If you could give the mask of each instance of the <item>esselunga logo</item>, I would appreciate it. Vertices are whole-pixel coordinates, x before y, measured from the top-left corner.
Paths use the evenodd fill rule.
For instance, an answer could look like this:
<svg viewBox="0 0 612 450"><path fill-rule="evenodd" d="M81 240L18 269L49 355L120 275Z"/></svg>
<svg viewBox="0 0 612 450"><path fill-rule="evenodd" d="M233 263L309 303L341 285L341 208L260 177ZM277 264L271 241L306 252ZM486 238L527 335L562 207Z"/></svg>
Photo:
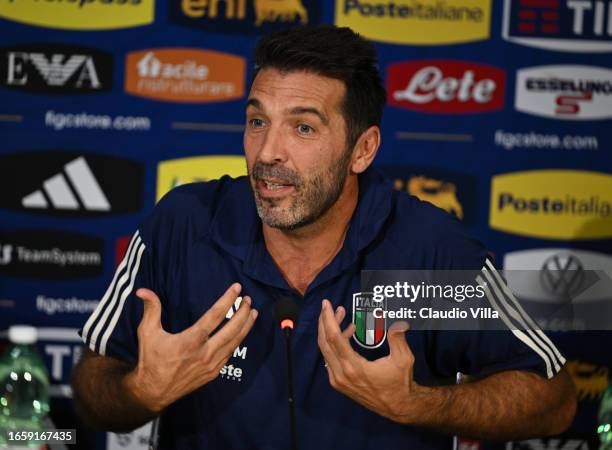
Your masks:
<svg viewBox="0 0 612 450"><path fill-rule="evenodd" d="M575 65L547 65L520 69L517 73L515 106L518 111L529 114L563 120L597 120L612 118L612 70L602 67Z"/></svg>
<svg viewBox="0 0 612 450"><path fill-rule="evenodd" d="M241 57L216 51L182 48L157 48L128 53L126 64L125 91L131 94L164 101L185 102L211 102L237 99L243 96L246 70L246 60Z"/></svg>
<svg viewBox="0 0 612 450"><path fill-rule="evenodd" d="M196 156L164 161L160 162L158 166L156 202L158 201L169 191L176 186L188 183L206 181L217 179L224 175L228 175L232 177L238 177L246 174L246 163L244 157L240 156Z"/></svg>
<svg viewBox="0 0 612 450"><path fill-rule="evenodd" d="M430 0L397 0L393 1L369 0L336 0L336 26L348 26L368 39L388 43L419 45L433 45L456 44L488 39L490 32L491 0L456 0L452 1Z"/></svg>
<svg viewBox="0 0 612 450"><path fill-rule="evenodd" d="M536 170L495 175L492 180L490 207L490 225L492 229L525 236L545 239L568 240L603 239L612 238L612 175L597 172L570 170Z"/></svg>
<svg viewBox="0 0 612 450"><path fill-rule="evenodd" d="M70 1L58 0L9 0L0 2L0 17L30 25L52 28L87 31L92 30L106 30L133 27L151 24L154 18L154 0L74 0Z"/></svg>
<svg viewBox="0 0 612 450"><path fill-rule="evenodd" d="M464 114L503 109L505 85L505 72L501 69L487 65L465 61L449 60L423 60L425 61L401 62L389 65L387 80L388 104L395 106L427 113L444 114Z"/></svg>

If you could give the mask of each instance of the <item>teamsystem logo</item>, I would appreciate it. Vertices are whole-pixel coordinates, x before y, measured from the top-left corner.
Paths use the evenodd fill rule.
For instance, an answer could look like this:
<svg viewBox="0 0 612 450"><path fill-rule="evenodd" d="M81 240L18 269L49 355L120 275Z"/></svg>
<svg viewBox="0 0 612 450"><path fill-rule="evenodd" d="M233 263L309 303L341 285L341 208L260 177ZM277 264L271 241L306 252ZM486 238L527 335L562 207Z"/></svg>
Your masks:
<svg viewBox="0 0 612 450"><path fill-rule="evenodd" d="M74 0L70 1L58 0L9 0L0 2L0 17L31 25L53 28L73 30L105 30L140 26L152 23L154 16L154 0Z"/></svg>
<svg viewBox="0 0 612 450"><path fill-rule="evenodd" d="M516 93L515 106L518 111L539 116L565 120L591 120L612 118L612 70L606 68L576 65L572 66L550 65L522 69L518 71L516 79Z"/></svg>
<svg viewBox="0 0 612 450"><path fill-rule="evenodd" d="M239 34L258 34L299 25L304 25L319 22L320 10L319 2L304 0L213 0L206 1L198 0L185 0L181 1L169 0L170 20L181 25L195 27L210 31Z"/></svg>
<svg viewBox="0 0 612 450"><path fill-rule="evenodd" d="M388 68L387 84L388 104L416 111L438 114L460 114L477 113L502 109L504 101L505 79L504 71L496 67L464 61L442 60L424 60L426 61L407 62L391 64Z"/></svg>
<svg viewBox="0 0 612 450"><path fill-rule="evenodd" d="M0 274L9 276L34 278L48 280L61 280L75 278L99 276L103 271L103 243L102 239L71 232L63 232L48 230L21 230L17 231L0 231Z"/></svg>
<svg viewBox="0 0 612 450"><path fill-rule="evenodd" d="M491 9L491 0L455 0L451 1L431 0L401 0L391 1L369 0L336 0L336 25L349 27L367 38L380 42L417 45L438 45L463 43L487 39L490 33Z"/></svg>
<svg viewBox="0 0 612 450"><path fill-rule="evenodd" d="M42 151L5 155L0 159L3 175L0 179L0 190L6 193L0 199L0 207L21 211L33 212L59 216L86 217L133 212L141 210L143 199L144 170L141 164L112 156L87 154L83 155L75 152L61 151Z"/></svg>
<svg viewBox="0 0 612 450"><path fill-rule="evenodd" d="M234 100L244 96L244 84L246 69L246 60L242 57L215 51L181 48L165 48L163 49L150 49L128 53L126 62L125 91L131 94L159 100L182 102L208 102Z"/></svg>
<svg viewBox="0 0 612 450"><path fill-rule="evenodd" d="M492 180L490 207L490 226L494 229L525 236L546 239L571 240L592 239L604 239L612 237L612 175L603 173L572 170L536 170L495 175Z"/></svg>
<svg viewBox="0 0 612 450"><path fill-rule="evenodd" d="M0 83L7 88L46 94L80 94L107 91L112 88L112 57L109 53L90 48L57 44L51 45L24 45L0 48Z"/></svg>
<svg viewBox="0 0 612 450"><path fill-rule="evenodd" d="M505 0L504 11L503 38L509 41L528 46L568 52L607 52L612 51L612 3L598 0Z"/></svg>

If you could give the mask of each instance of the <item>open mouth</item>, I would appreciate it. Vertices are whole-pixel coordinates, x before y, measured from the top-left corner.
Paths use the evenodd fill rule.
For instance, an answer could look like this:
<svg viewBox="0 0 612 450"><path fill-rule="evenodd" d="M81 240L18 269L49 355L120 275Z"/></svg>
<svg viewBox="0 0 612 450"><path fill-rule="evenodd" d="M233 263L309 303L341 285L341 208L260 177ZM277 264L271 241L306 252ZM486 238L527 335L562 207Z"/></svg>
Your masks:
<svg viewBox="0 0 612 450"><path fill-rule="evenodd" d="M261 178L257 180L257 187L259 194L263 197L279 197L287 194L294 189L294 185L290 184L283 180L271 179L265 179Z"/></svg>

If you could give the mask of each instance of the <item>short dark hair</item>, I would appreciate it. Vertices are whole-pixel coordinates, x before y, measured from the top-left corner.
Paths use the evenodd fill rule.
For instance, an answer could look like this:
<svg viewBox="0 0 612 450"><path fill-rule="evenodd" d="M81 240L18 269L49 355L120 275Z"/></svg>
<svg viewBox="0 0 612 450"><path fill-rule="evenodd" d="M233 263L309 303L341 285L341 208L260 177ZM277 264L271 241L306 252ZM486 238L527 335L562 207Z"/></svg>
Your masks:
<svg viewBox="0 0 612 450"><path fill-rule="evenodd" d="M375 46L347 27L336 27L328 25L298 27L273 33L260 39L255 50L255 68L254 79L260 69L273 68L282 72L305 71L340 80L345 84L346 92L341 104L341 109L347 128L347 148L352 149L360 136L369 126L380 125L386 100L386 93L379 74Z"/></svg>

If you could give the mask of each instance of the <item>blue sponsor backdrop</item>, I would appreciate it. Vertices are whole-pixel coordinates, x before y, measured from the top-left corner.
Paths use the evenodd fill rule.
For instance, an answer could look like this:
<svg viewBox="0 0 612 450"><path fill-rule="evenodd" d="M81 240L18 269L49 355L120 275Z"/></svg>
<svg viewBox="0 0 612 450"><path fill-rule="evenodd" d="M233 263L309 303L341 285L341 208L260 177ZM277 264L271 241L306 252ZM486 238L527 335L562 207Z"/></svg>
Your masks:
<svg viewBox="0 0 612 450"><path fill-rule="evenodd" d="M159 162L197 155L241 155L244 100L252 72L250 57L259 34L301 23L346 23L377 43L382 75L388 83L389 104L383 121L383 145L376 162L398 188L434 203L461 218L467 227L488 245L502 267L506 256L537 248L549 256L528 260L533 269L541 267L557 255L591 269L612 269L611 182L589 181L593 172L611 175L612 63L612 6L603 1L516 0L412 1L382 2L363 0L318 1L298 0L156 1L152 24L130 27L113 25L113 20L151 2L49 2L0 0L0 187L0 330L16 323L29 323L41 328L42 349L51 369L57 405L67 398L70 368L80 353L74 330L81 326L110 281L126 239L156 202L156 192L171 189L172 183L157 178ZM612 366L609 334L559 333L554 336L569 359L581 400L578 417L567 437L593 446L594 413ZM587 194L561 176L554 187L531 181L503 187L518 201L501 208L490 187L496 174L550 169L584 171ZM572 197L577 190L577 202L594 197L608 210L555 214L522 206L521 201ZM93 20L90 11L111 11L107 29L79 31L79 21ZM41 6L52 8L44 26L27 25L30 12ZM541 230L563 227L570 222L576 231L560 238L543 238ZM535 233L511 232L521 220L532 221ZM68 421L69 411L57 406L56 422ZM491 215L505 223L505 232L490 226ZM487 30L479 37L466 39L472 26ZM403 36L423 29L418 44ZM518 80L517 71L530 68L526 80ZM400 70L389 77L388 67L398 62ZM236 60L248 60L244 74ZM68 25L64 17L83 17ZM168 179L186 179L179 171ZM432 43L423 43L422 36L431 36ZM575 254L570 249L592 251Z"/></svg>

